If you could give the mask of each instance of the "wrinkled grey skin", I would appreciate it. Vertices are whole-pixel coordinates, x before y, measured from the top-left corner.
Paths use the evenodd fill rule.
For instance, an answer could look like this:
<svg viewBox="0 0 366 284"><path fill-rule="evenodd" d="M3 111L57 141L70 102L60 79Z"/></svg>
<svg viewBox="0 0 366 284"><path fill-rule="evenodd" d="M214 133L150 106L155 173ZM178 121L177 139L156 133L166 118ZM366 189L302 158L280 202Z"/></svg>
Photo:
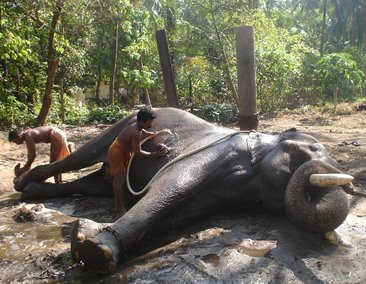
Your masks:
<svg viewBox="0 0 366 284"><path fill-rule="evenodd" d="M342 223L348 212L348 199L341 187L322 189L310 187L305 180L299 186L297 180L306 174L322 172L340 172L336 169L337 164L328 154L324 147L313 137L291 129L276 135L271 135L255 132L240 133L181 160L166 169L153 181L147 194L111 226L113 233L105 230L94 242L111 244L113 259L117 261L122 253L132 248L144 235L158 224L183 224L202 215L206 215L226 206L240 206L244 208L249 203L261 202L270 209L285 211L291 221L306 230L321 232L331 231ZM58 185L39 182L56 174L83 168L99 162L107 162L107 149L119 132L136 118L133 115L124 119L62 160L49 165L36 167L15 186L18 191L22 191L24 197L41 197L66 196L77 193L97 196L112 195L112 184L104 168L74 182ZM187 112L172 108L155 109L157 116L154 122L152 131L167 128L172 131L173 135L163 134L146 143L143 148L149 150L154 150L154 144L163 143L172 148L168 156L159 158L134 158L130 175L132 187L136 190L141 189L164 164L178 156L205 145L235 131L230 129L211 124ZM301 190L286 189L290 179L293 187ZM300 166L305 167L300 174L294 174ZM82 261L88 264L87 253ZM115 243L116 235L120 239ZM99 264L90 263L91 266Z"/></svg>

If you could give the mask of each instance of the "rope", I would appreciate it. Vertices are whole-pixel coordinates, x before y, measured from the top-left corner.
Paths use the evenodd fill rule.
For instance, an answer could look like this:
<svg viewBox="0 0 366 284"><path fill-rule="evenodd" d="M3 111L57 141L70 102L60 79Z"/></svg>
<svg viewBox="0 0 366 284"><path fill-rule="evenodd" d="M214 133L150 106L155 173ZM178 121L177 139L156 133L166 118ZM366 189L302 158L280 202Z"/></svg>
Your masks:
<svg viewBox="0 0 366 284"><path fill-rule="evenodd" d="M259 122L259 116L256 112L256 114L250 115L246 115L238 116L238 123L241 130L248 130L257 129Z"/></svg>
<svg viewBox="0 0 366 284"><path fill-rule="evenodd" d="M185 158L203 150L211 146L220 142L228 139L234 136L243 133L247 133L251 131L236 131L238 132L231 133L198 148L188 152L182 155L177 156L177 157L170 161L161 168L160 169L152 178L149 182L141 191L137 192L133 190L130 184L129 176L130 168L134 156L133 152L129 161L127 169L126 178L127 186L131 194L136 195L140 195L144 193L148 190L149 185L154 181L158 174L171 165ZM155 137L156 136L150 136L141 141L141 145L142 145L147 141Z"/></svg>

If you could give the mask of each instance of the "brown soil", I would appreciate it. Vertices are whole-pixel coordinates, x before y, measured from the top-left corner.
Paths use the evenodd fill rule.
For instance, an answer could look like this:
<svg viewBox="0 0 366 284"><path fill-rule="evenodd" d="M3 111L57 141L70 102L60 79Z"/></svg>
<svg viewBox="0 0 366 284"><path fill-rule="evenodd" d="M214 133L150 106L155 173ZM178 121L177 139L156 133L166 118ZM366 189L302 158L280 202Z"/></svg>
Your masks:
<svg viewBox="0 0 366 284"><path fill-rule="evenodd" d="M70 258L70 236L71 222L79 217L86 217L101 222L113 221L116 217L108 214L112 201L108 198L100 199L80 197L35 201L24 203L19 200L19 194L13 190L13 168L18 163L25 163L26 151L24 144L20 146L7 142L7 132L0 132L0 259L0 283L141 283L171 282L186 283L225 283L229 282L252 283L366 283L366 205L365 196L350 196L351 212L345 221L337 230L345 242L352 246L337 246L330 244L320 236L300 231L294 227L282 216L272 216L261 210L243 214L221 214L199 224L171 234L162 236L149 236L141 241L135 253L121 263L114 275L100 275L83 270L81 265L72 265ZM362 192L366 191L366 111L355 111L349 115L336 115L310 110L301 110L279 115L269 115L261 117L258 130L268 132L277 132L293 127L318 138L341 165L343 170L355 177L354 185L356 190ZM79 127L63 127L77 148L102 131L108 126L81 126ZM37 156L35 165L48 163L48 145L37 145ZM65 174L65 179L73 179L81 175L80 171ZM13 218L24 212L33 218Z"/></svg>

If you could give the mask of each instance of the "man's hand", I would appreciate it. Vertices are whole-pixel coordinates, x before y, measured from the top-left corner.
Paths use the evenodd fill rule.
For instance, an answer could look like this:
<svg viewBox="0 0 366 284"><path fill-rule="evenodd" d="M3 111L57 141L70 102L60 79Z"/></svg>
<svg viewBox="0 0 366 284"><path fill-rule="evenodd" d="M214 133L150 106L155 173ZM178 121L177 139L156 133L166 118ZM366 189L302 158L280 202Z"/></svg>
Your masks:
<svg viewBox="0 0 366 284"><path fill-rule="evenodd" d="M167 129L163 129L158 132L161 134L167 134L172 135L173 134L170 129L165 128Z"/></svg>
<svg viewBox="0 0 366 284"><path fill-rule="evenodd" d="M22 175L23 171L23 168L21 168L21 164L19 162L14 168L14 173L17 178L18 176Z"/></svg>
<svg viewBox="0 0 366 284"><path fill-rule="evenodd" d="M165 156L169 153L170 149L169 147L164 144L160 143L157 146L157 150L156 152L157 156Z"/></svg>

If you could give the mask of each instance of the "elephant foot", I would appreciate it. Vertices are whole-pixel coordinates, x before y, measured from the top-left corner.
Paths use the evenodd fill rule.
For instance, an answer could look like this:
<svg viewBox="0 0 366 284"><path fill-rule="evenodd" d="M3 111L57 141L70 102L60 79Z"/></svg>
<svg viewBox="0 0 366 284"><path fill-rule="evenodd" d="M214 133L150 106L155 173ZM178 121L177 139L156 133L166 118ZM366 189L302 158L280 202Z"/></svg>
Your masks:
<svg viewBox="0 0 366 284"><path fill-rule="evenodd" d="M91 239L87 239L83 241L78 241L76 250L78 259L84 263L85 267L104 273L110 273L114 272L117 266L121 249L121 245L117 238L110 232L110 231L106 230Z"/></svg>
<svg viewBox="0 0 366 284"><path fill-rule="evenodd" d="M79 249L79 245L88 238L93 238L95 237L104 230L107 226L111 225L111 223L98 223L88 219L79 219L75 221L74 222L71 235L71 255L73 263L77 263L80 262Z"/></svg>
<svg viewBox="0 0 366 284"><path fill-rule="evenodd" d="M56 184L50 183L34 182L30 182L25 186L23 190L22 189L21 199L25 200L33 198L53 198L58 196L58 185Z"/></svg>
<svg viewBox="0 0 366 284"><path fill-rule="evenodd" d="M14 189L19 192L22 192L23 188L21 186L23 180L26 175L29 171L26 171L28 172L21 174L23 175L17 176L16 175L13 179Z"/></svg>

